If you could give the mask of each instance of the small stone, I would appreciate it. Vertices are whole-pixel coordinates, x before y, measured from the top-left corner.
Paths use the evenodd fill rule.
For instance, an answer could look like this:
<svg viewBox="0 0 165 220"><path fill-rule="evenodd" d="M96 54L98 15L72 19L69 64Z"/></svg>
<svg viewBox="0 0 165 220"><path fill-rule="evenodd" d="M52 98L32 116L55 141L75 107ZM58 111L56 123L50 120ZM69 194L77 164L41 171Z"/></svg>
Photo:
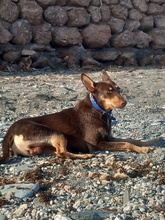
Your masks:
<svg viewBox="0 0 165 220"><path fill-rule="evenodd" d="M55 216L54 220L72 220L70 218L63 216L59 214Z"/></svg>
<svg viewBox="0 0 165 220"><path fill-rule="evenodd" d="M123 212L126 213L127 213L131 212L132 208L132 206L128 204L128 205L123 208Z"/></svg>
<svg viewBox="0 0 165 220"><path fill-rule="evenodd" d="M153 126L161 125L163 123L160 121L155 122L151 123L152 127Z"/></svg>
<svg viewBox="0 0 165 220"><path fill-rule="evenodd" d="M7 220L7 217L4 215L0 213L0 220Z"/></svg>
<svg viewBox="0 0 165 220"><path fill-rule="evenodd" d="M128 190L125 190L123 196L123 205L127 204L130 200L130 195Z"/></svg>
<svg viewBox="0 0 165 220"><path fill-rule="evenodd" d="M102 174L99 179L102 180L108 180L110 176L111 175L106 174Z"/></svg>
<svg viewBox="0 0 165 220"><path fill-rule="evenodd" d="M22 204L19 208L14 211L15 214L20 215L24 215L25 211L28 207L27 204Z"/></svg>

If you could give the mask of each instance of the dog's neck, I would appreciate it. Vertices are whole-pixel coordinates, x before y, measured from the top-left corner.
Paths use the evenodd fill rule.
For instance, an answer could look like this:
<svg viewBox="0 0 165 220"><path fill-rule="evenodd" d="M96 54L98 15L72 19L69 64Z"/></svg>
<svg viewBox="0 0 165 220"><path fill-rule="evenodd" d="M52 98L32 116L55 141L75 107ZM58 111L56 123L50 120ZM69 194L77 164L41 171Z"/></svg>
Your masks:
<svg viewBox="0 0 165 220"><path fill-rule="evenodd" d="M117 119L111 115L112 111L112 110L108 112L107 112L100 107L96 102L92 94L90 92L89 96L91 103L94 108L100 112L105 116L108 118L106 119L115 120Z"/></svg>

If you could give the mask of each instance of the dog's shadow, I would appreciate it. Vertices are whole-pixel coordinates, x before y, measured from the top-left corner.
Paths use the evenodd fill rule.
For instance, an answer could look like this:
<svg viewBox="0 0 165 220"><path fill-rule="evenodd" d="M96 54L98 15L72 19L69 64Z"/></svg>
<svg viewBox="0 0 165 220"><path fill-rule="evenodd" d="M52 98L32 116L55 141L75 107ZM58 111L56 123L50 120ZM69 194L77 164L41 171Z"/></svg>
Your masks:
<svg viewBox="0 0 165 220"><path fill-rule="evenodd" d="M165 148L165 138L162 137L158 138L158 139L153 145L154 147Z"/></svg>

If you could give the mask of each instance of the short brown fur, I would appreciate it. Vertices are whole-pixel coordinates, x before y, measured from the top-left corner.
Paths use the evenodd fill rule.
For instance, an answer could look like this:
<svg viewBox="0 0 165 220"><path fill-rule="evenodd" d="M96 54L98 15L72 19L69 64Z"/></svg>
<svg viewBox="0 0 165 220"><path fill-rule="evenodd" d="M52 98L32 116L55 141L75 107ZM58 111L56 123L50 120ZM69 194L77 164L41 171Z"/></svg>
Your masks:
<svg viewBox="0 0 165 220"><path fill-rule="evenodd" d="M140 153L146 153L150 151L151 147L141 147L144 143L138 140L124 139L118 139L111 136L111 122L108 127L106 116L92 106L90 99L88 94L85 98L78 103L75 107L63 110L53 114L37 117L20 119L20 120L11 125L4 138L2 145L3 155L0 159L0 164L9 160L11 149L15 155L19 155L32 156L42 154L52 154L59 157L75 159L77 158L82 159L92 158L93 154L92 153L96 151L130 151ZM86 88L93 96L98 105L107 112L111 111L114 109L123 108L126 104L126 100L121 96L119 87L113 82L104 70L102 73L102 81L97 83L96 83L83 73L81 77L82 82ZM150 144L145 142L145 145Z"/></svg>

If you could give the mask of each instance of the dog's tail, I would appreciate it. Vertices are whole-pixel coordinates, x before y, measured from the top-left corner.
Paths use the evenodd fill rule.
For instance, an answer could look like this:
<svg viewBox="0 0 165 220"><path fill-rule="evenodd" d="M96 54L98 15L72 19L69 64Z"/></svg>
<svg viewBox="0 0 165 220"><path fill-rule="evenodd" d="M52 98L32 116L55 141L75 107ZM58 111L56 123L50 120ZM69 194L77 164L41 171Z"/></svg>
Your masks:
<svg viewBox="0 0 165 220"><path fill-rule="evenodd" d="M0 164L7 162L10 158L10 149L12 145L13 141L13 136L9 134L11 133L7 133L4 138L4 139L2 143L2 157L0 157Z"/></svg>

